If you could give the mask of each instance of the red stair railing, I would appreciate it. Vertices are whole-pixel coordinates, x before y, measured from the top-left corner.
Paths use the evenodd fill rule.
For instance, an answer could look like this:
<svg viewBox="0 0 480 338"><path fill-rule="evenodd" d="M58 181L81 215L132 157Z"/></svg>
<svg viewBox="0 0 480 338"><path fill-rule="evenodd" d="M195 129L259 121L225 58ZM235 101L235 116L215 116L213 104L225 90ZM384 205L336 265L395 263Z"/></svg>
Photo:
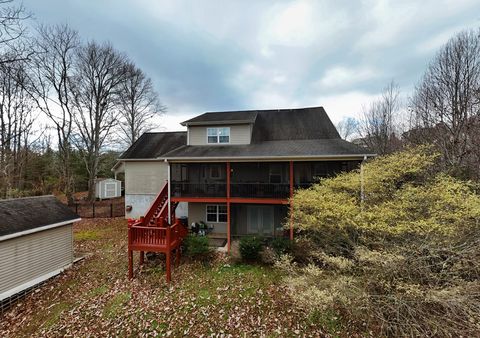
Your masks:
<svg viewBox="0 0 480 338"><path fill-rule="evenodd" d="M138 220L128 220L128 248L129 270L129 278L133 278L133 251L140 251L140 264L143 264L144 254L145 251L162 252L166 253L166 272L167 282L170 282L171 276L171 253L175 249L177 257L176 261L177 265L180 258L180 245L182 241L188 234L188 229L175 218L175 209L178 203L171 204L171 214L174 221L171 226L167 220L168 214L168 182L162 188L144 217L142 217Z"/></svg>

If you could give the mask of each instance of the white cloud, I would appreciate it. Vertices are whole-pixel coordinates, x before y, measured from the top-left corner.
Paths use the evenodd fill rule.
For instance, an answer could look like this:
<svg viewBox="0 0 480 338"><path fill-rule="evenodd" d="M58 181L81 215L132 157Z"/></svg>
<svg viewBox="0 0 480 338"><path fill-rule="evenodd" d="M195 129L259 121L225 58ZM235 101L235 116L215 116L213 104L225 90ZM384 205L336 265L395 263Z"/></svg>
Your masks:
<svg viewBox="0 0 480 338"><path fill-rule="evenodd" d="M319 96L313 104L313 105L323 106L331 119L335 124L346 117L350 117L359 118L362 107L379 98L381 94L370 94L360 91L352 91L334 95L323 96Z"/></svg>
<svg viewBox="0 0 480 338"><path fill-rule="evenodd" d="M379 75L375 70L369 67L358 67L358 68L339 66L333 66L327 70L322 78L318 82L313 85L316 86L320 89L327 89L344 88L366 80L373 79Z"/></svg>
<svg viewBox="0 0 480 338"><path fill-rule="evenodd" d="M438 50L445 44L449 41L448 40L458 33L464 30L469 29L474 29L478 27L478 21L471 22L466 22L460 25L457 25L453 27L450 27L433 36L429 36L428 38L416 46L416 51L421 54L426 54L434 52Z"/></svg>
<svg viewBox="0 0 480 338"><path fill-rule="evenodd" d="M344 11L331 2L307 0L301 0L299 1L292 1L285 3L277 3L262 17L263 27L260 27L259 35L258 39L263 49L268 46L305 47L322 44L326 45L330 42L333 42L340 32L345 30L349 24L348 17Z"/></svg>

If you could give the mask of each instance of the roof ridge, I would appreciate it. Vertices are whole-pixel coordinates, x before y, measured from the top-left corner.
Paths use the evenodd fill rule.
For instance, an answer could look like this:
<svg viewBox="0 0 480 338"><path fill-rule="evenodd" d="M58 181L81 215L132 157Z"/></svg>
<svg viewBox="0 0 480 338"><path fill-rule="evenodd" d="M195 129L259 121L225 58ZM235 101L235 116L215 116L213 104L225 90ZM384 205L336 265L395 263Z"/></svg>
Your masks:
<svg viewBox="0 0 480 338"><path fill-rule="evenodd" d="M238 110L218 111L207 111L202 114L220 113L244 112L253 112L274 111L296 111L300 110L324 108L323 106L307 106L309 107L291 108L280 108L260 109L256 109Z"/></svg>

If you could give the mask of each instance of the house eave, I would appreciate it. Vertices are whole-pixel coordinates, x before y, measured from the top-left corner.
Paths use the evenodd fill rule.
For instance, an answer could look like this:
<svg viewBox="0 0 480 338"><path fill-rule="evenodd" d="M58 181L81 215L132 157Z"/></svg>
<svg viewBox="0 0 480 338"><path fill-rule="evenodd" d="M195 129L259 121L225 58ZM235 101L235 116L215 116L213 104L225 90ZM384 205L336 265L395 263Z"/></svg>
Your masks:
<svg viewBox="0 0 480 338"><path fill-rule="evenodd" d="M296 161L300 161L317 160L322 161L335 160L339 161L344 160L362 160L366 157L375 157L377 154L348 154L346 155L311 155L289 156L246 156L224 157L172 157L160 158L163 160L170 162L223 162L227 161L236 162L245 162L262 161L266 162L273 161L288 161L292 160Z"/></svg>

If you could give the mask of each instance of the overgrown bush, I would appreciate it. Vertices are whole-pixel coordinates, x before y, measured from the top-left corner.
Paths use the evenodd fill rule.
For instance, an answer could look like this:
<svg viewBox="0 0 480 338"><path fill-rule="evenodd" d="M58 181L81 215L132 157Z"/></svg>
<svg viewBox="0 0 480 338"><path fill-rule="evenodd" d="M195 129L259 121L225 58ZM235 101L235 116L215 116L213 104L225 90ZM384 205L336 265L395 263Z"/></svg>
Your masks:
<svg viewBox="0 0 480 338"><path fill-rule="evenodd" d="M197 260L201 261L205 261L211 258L212 252L211 248L209 245L208 237L204 236L189 235L184 239L183 244L184 254L188 257Z"/></svg>
<svg viewBox="0 0 480 338"><path fill-rule="evenodd" d="M241 257L244 261L250 262L258 260L260 257L260 253L262 249L263 245L263 239L259 237L253 236L247 236L241 238L239 244L239 249Z"/></svg>
<svg viewBox="0 0 480 338"><path fill-rule="evenodd" d="M272 239L269 243L269 245L274 251L277 255L280 255L291 252L292 242L289 238L283 237L277 237Z"/></svg>
<svg viewBox="0 0 480 338"><path fill-rule="evenodd" d="M299 233L289 256L282 256L276 265L287 272L286 284L291 288L294 299L312 313L332 313L357 333L372 333L379 336L479 336L480 329L480 199L471 183L456 179L436 171L436 156L429 147L419 147L374 160L364 166L364 201L361 200L361 179L359 171L341 174L337 177L326 179L309 189L297 192L295 196L293 214L296 229Z"/></svg>

